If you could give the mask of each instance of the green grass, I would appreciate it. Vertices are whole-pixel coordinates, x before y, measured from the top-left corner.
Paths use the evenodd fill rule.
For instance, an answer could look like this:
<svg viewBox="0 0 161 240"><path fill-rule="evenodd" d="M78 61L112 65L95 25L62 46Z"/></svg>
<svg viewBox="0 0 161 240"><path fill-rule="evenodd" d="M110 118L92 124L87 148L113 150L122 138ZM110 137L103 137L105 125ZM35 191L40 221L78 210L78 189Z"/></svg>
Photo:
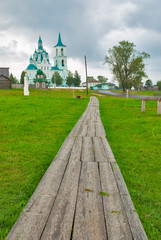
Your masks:
<svg viewBox="0 0 161 240"><path fill-rule="evenodd" d="M139 95L154 96L154 94L160 94L161 96L161 91L157 90L159 91L155 90L145 90L133 91L129 90L129 94ZM123 93L123 91L121 90L111 90L118 93Z"/></svg>
<svg viewBox="0 0 161 240"><path fill-rule="evenodd" d="M73 98L73 94L72 90L30 90L30 96L24 97L22 89L13 89L11 90L0 90L0 240L4 239L18 217L34 191L40 180L56 154L65 139L74 126L77 121L84 111L88 102L84 91L79 91L75 90L75 95L82 95L84 99L79 99Z"/></svg>
<svg viewBox="0 0 161 240"><path fill-rule="evenodd" d="M150 240L161 240L161 146L161 115L157 115L157 107L155 101L146 102L146 113L141 113L141 101L136 99L132 99L116 98L107 96L103 98L99 98L100 104L100 111L102 120L107 134L107 138L111 146L116 159L118 163L128 188L136 209L143 224L145 230Z"/></svg>

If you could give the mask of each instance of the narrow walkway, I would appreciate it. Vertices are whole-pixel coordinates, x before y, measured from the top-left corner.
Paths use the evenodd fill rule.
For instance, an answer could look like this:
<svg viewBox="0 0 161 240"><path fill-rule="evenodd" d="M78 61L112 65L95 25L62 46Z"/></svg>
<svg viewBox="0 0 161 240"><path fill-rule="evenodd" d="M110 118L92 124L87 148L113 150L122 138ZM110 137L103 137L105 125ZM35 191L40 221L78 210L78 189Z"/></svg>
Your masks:
<svg viewBox="0 0 161 240"><path fill-rule="evenodd" d="M132 239L139 240L147 239L146 235L138 216L135 210L122 176L106 138L106 134L100 118L99 109L99 103L96 97L91 98L86 110L77 123L63 144L54 160L46 172L28 203L17 221L11 230L6 239L35 240L41 239L46 240L52 239L57 240L128 240Z"/></svg>

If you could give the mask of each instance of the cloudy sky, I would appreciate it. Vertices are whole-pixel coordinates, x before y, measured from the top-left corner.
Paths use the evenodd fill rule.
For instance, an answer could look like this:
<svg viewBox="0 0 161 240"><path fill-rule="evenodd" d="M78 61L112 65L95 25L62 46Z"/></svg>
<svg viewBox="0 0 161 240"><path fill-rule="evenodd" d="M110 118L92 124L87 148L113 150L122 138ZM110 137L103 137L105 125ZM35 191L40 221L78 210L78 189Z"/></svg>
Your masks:
<svg viewBox="0 0 161 240"><path fill-rule="evenodd" d="M62 37L62 42L67 45L68 69L74 72L76 69L80 73L83 81L85 80L84 59L84 55L87 55L88 69L88 75L96 77L99 75L107 76L112 81L112 76L107 66L103 64L107 50L115 45L120 41L127 40L135 43L137 50L146 52L150 54L150 59L146 60L146 71L150 79L155 83L161 79L161 13L160 15L161 4L160 0L68 0L0 0L0 67L10 67L10 71L19 79L21 72L28 66L30 54L32 54L37 46L39 34L41 34L44 48L49 52L50 61L53 65L54 49L53 47L57 42L59 31Z"/></svg>

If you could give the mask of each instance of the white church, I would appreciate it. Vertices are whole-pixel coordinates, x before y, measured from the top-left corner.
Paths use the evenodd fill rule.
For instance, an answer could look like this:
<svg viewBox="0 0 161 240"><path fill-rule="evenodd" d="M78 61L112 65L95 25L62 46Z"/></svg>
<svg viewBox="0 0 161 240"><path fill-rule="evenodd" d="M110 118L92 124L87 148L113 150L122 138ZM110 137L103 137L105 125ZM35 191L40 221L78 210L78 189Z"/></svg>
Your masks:
<svg viewBox="0 0 161 240"><path fill-rule="evenodd" d="M39 38L38 43L38 47L37 51L35 48L35 51L33 55L32 54L29 61L30 63L26 69L28 78L29 80L29 84L34 84L34 80L38 69L41 69L46 76L46 79L47 81L50 85L51 86L53 85L51 81L53 74L57 71L63 79L62 86L66 87L66 81L68 74L67 64L66 47L67 46L62 43L60 32L58 38L58 43L54 46L55 50L54 62L54 66L52 66L49 59L49 55L43 47L43 43L40 35Z"/></svg>

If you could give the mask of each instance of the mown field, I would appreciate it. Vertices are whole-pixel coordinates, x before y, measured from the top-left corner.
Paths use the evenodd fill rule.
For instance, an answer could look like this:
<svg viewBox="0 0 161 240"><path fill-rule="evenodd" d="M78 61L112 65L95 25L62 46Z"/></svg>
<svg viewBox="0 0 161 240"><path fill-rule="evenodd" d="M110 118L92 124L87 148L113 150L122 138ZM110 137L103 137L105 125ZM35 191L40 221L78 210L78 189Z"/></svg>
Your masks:
<svg viewBox="0 0 161 240"><path fill-rule="evenodd" d="M155 101L150 101L146 103L146 109L145 113L141 113L141 101L136 99L129 99L109 97L99 98L100 104L100 111L102 120L107 134L107 138L111 146L116 159L120 167L136 209L139 215L149 239L152 240L161 240L161 115L157 115L157 105Z"/></svg>
<svg viewBox="0 0 161 240"><path fill-rule="evenodd" d="M75 95L82 95L83 99L74 99L72 90L30 90L30 97L24 97L22 90L0 90L0 230L0 240L3 240L26 204L43 175L56 154L62 143L79 118L86 108L88 101L84 91L79 91L75 90ZM127 185L136 209L139 215L149 239L152 240L161 240L161 149L160 145L161 135L161 115L157 115L156 105L156 101L150 101L146 103L146 113L141 113L141 101L136 99L128 99L105 96L106 97L99 97L101 117L107 134L107 138L111 146Z"/></svg>
<svg viewBox="0 0 161 240"><path fill-rule="evenodd" d="M155 90L140 90L136 91L132 90L134 91L129 90L129 92L128 90L129 94L139 95L154 96L154 94L158 94L161 95L161 91L157 90L159 91ZM124 93L123 92L122 90L112 90L112 91L120 93Z"/></svg>
<svg viewBox="0 0 161 240"><path fill-rule="evenodd" d="M73 90L30 90L30 96L24 97L21 89L13 90L0 90L0 240L5 239L5 237L28 201L46 170L52 161L63 142L87 106L88 100L83 92L77 91L75 89L75 95L83 95L83 99L79 99L73 98Z"/></svg>

